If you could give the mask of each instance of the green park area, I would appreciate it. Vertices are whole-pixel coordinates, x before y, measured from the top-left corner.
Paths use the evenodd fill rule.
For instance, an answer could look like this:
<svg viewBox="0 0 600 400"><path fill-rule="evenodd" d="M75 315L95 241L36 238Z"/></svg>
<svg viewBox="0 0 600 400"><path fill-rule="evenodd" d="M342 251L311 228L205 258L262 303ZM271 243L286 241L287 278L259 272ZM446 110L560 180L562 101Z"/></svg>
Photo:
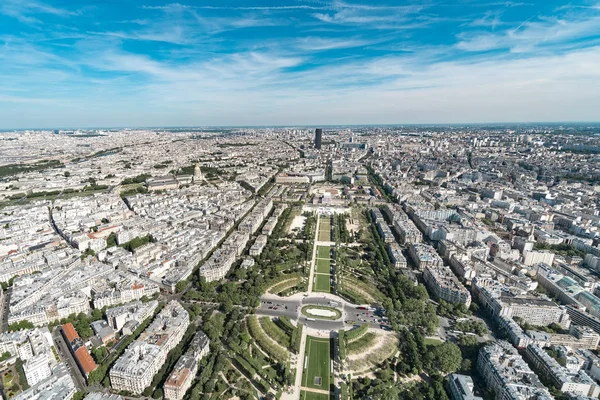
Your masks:
<svg viewBox="0 0 600 400"><path fill-rule="evenodd" d="M309 388L330 391L330 338L325 339L308 336L307 339L305 364L303 374L302 386Z"/></svg>
<svg viewBox="0 0 600 400"><path fill-rule="evenodd" d="M331 239L331 227L330 218L328 217L321 217L319 224L319 231L318 240L321 241L330 241Z"/></svg>
<svg viewBox="0 0 600 400"><path fill-rule="evenodd" d="M312 392L305 391L301 391L301 399L304 400L329 400L330 396L325 394Z"/></svg>
<svg viewBox="0 0 600 400"><path fill-rule="evenodd" d="M329 274L330 272L331 261L328 259L317 259L316 262L316 272L325 274Z"/></svg>
<svg viewBox="0 0 600 400"><path fill-rule="evenodd" d="M316 280L314 285L313 286L313 291L316 292L324 292L329 293L331 292L330 279L330 275L328 274L315 274L315 276Z"/></svg>
<svg viewBox="0 0 600 400"><path fill-rule="evenodd" d="M331 247L329 246L317 246L317 258L326 259L330 259L330 255Z"/></svg>

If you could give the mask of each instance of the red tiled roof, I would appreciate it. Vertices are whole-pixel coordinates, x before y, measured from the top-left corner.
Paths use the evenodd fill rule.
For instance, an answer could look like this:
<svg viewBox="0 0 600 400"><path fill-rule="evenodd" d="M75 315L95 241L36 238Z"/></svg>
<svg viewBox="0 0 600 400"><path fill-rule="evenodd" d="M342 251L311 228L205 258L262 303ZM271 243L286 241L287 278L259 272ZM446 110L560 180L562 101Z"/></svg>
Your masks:
<svg viewBox="0 0 600 400"><path fill-rule="evenodd" d="M73 340L80 337L72 324L73 323L67 323L62 327L66 337L70 344Z"/></svg>
<svg viewBox="0 0 600 400"><path fill-rule="evenodd" d="M98 367L85 346L81 346L75 353L76 358L78 359L79 363L86 374L88 374Z"/></svg>

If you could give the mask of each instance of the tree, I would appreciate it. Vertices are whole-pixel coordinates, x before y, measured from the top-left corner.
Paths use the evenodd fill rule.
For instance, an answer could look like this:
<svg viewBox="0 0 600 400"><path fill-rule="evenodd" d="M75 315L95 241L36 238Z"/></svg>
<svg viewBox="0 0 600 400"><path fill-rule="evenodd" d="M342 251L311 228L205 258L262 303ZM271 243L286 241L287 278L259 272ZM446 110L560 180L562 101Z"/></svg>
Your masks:
<svg viewBox="0 0 600 400"><path fill-rule="evenodd" d="M72 400L83 400L85 396L85 393L83 392L78 391L73 395Z"/></svg>
<svg viewBox="0 0 600 400"><path fill-rule="evenodd" d="M185 280L178 282L176 285L176 293L181 293L187 286L189 282L186 280Z"/></svg>
<svg viewBox="0 0 600 400"><path fill-rule="evenodd" d="M460 368L462 360L462 355L459 347L453 343L447 342L436 346L427 346L428 353L427 351L426 357L428 362L429 369L433 371L439 371L445 374L452 373Z"/></svg>
<svg viewBox="0 0 600 400"><path fill-rule="evenodd" d="M468 347L477 346L478 342L476 337L472 335L460 335L457 342L460 347Z"/></svg>
<svg viewBox="0 0 600 400"><path fill-rule="evenodd" d="M470 373L472 367L472 363L470 359L463 359L461 363L460 370L461 372L466 373Z"/></svg>
<svg viewBox="0 0 600 400"><path fill-rule="evenodd" d="M93 349L92 350L92 355L97 364L101 363L105 358L108 354L108 350L103 346L100 346Z"/></svg>
<svg viewBox="0 0 600 400"><path fill-rule="evenodd" d="M65 171L64 173L64 177L68 178L71 175L69 171Z"/></svg>
<svg viewBox="0 0 600 400"><path fill-rule="evenodd" d="M107 238L107 246L108 248L112 247L117 246L117 237L116 233L112 232Z"/></svg>
<svg viewBox="0 0 600 400"><path fill-rule="evenodd" d="M33 329L34 327L33 323L29 322L30 321L22 320L24 321L17 322L9 325L8 327L8 331L11 332L20 330L25 329Z"/></svg>

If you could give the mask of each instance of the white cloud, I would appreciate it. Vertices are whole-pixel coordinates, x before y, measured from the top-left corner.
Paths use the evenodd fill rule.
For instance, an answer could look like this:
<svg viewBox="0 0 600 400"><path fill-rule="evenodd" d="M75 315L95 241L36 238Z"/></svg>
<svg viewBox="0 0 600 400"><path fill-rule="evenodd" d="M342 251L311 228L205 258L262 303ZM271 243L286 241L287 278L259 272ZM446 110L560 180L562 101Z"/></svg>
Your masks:
<svg viewBox="0 0 600 400"><path fill-rule="evenodd" d="M307 51L322 51L340 49L355 48L378 43L382 41L381 39L372 40L352 39L353 38L345 39L338 39L315 37L306 37L298 40L298 48Z"/></svg>
<svg viewBox="0 0 600 400"><path fill-rule="evenodd" d="M480 51L496 49L510 49L514 52L527 52L542 47L552 45L558 50L558 45L567 44L571 41L588 38L600 35L600 14L587 14L576 16L552 17L548 18L540 17L535 20L530 19L511 29L507 29L499 33L481 32L461 33L456 47L462 50L471 51Z"/></svg>
<svg viewBox="0 0 600 400"><path fill-rule="evenodd" d="M79 14L77 12L51 6L41 2L32 0L2 0L0 3L0 14L12 17L26 24L39 24L42 22L37 18L34 15L46 14L65 17Z"/></svg>

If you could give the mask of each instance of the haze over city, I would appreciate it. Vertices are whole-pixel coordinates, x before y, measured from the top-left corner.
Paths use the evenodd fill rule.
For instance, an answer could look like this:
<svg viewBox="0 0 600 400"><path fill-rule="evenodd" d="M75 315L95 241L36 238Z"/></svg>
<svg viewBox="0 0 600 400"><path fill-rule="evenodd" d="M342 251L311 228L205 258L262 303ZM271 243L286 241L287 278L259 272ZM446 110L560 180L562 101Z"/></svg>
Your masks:
<svg viewBox="0 0 600 400"><path fill-rule="evenodd" d="M596 1L408 1L217 1L171 2L150 0L95 2L72 0L2 0L0 8L0 128L104 127L121 126L201 126L440 123L562 121L597 121L600 104L600 3Z"/></svg>

